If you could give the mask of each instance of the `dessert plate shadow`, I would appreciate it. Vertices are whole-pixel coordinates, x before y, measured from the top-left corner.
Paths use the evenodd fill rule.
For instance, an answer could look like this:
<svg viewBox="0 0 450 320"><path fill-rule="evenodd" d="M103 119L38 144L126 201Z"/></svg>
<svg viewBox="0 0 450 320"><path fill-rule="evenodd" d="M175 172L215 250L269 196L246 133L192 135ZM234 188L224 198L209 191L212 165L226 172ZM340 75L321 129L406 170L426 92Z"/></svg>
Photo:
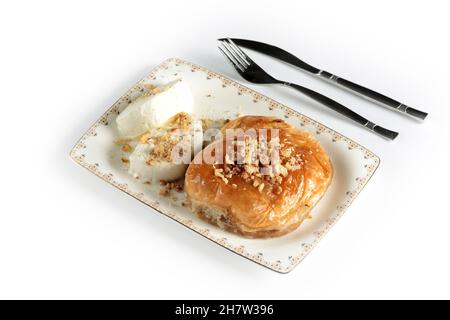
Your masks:
<svg viewBox="0 0 450 320"><path fill-rule="evenodd" d="M208 69L183 60L173 58L165 61L152 70L146 77L137 83L106 111L82 136L70 152L70 156L74 161L100 178L152 208L227 249L277 272L287 273L300 263L344 213L375 172L380 162L379 157L369 150L354 141L300 113L238 83ZM220 229L205 222L198 218L185 207L185 194L181 193L167 197L159 195L159 186L146 184L130 176L121 160L123 155L121 150L114 142L118 137L115 119L119 113L144 92L144 84L160 85L178 78L186 80L192 91L195 100L194 111L197 116L214 119L233 118L243 115L254 115L275 116L302 130L308 131L318 139L330 156L334 170L334 175L331 185L320 202L311 212L311 218L306 221L296 230L282 237L269 239L247 239Z"/></svg>

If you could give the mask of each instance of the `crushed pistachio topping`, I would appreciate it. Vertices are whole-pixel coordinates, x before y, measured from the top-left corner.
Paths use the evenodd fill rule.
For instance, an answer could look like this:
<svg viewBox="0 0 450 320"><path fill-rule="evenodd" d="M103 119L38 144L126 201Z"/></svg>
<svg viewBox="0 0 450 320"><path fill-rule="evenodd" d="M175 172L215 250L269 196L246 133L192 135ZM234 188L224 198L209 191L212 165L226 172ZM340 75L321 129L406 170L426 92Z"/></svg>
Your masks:
<svg viewBox="0 0 450 320"><path fill-rule="evenodd" d="M274 138L269 142L260 140L258 144L256 139L245 135L244 139L233 141L232 146L228 148L225 154L223 168L218 168L213 164L214 175L222 180L227 185L235 175L241 178L259 191L269 190L275 194L281 194L283 190L282 185L283 180L288 176L290 171L297 170L301 168L303 162L301 154L296 154L294 147L286 143L280 143L278 137ZM237 184L232 184L232 188L237 188Z"/></svg>
<svg viewBox="0 0 450 320"><path fill-rule="evenodd" d="M132 151L132 147L127 143L123 145L122 145L121 149L123 152L127 152L128 153Z"/></svg>
<svg viewBox="0 0 450 320"><path fill-rule="evenodd" d="M172 181L160 180L161 190L160 188L159 195L162 196L168 196L173 191L179 192L183 191L183 187L182 182L178 181Z"/></svg>
<svg viewBox="0 0 450 320"><path fill-rule="evenodd" d="M179 156L183 156L184 152L189 153L191 135L188 133L191 125L191 117L186 113L182 112L177 114L168 120L163 128L157 128L151 133L144 134L140 139L140 143L150 143L153 147L146 161L147 165L153 165L155 162L164 161L172 162L172 152L174 148L182 146L178 151ZM180 134L175 134L177 130ZM179 143L183 141L183 143Z"/></svg>

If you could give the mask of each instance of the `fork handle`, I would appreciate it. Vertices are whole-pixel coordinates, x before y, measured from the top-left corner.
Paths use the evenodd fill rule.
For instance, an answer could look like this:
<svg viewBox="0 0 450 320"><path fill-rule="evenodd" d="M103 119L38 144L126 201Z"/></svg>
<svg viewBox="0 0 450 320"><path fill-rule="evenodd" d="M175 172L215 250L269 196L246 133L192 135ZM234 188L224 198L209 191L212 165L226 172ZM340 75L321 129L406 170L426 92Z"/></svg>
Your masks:
<svg viewBox="0 0 450 320"><path fill-rule="evenodd" d="M341 114L374 132L384 137L392 140L396 138L399 132L392 131L375 124L352 110L337 102L319 93L307 88L293 83L285 82L280 81L280 84L290 87L299 91L309 97L319 102L333 110Z"/></svg>

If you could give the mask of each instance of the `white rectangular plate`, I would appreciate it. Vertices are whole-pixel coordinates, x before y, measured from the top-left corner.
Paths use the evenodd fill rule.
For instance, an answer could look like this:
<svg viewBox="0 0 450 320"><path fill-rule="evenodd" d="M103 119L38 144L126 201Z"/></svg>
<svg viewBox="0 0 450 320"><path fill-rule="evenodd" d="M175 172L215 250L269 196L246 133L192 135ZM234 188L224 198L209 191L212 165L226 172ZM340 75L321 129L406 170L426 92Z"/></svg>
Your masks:
<svg viewBox="0 0 450 320"><path fill-rule="evenodd" d="M128 91L82 136L70 153L70 157L76 162L105 181L158 211L222 246L238 254L277 272L286 273L298 265L346 210L369 180L379 165L379 158L373 153L357 143L294 110L212 71L179 59L169 59L158 66L147 76ZM327 192L312 212L312 218L307 220L296 230L282 237L270 239L247 239L222 230L199 219L181 204L184 194L175 199L159 196L157 186L150 186L129 176L121 161L121 150L114 142L117 137L115 118L127 105L142 93L143 84L149 83L158 85L181 77L186 80L194 94L196 115L212 118L233 118L239 115L260 115L275 116L284 120L302 130L308 131L319 140L330 156L334 169L333 180Z"/></svg>

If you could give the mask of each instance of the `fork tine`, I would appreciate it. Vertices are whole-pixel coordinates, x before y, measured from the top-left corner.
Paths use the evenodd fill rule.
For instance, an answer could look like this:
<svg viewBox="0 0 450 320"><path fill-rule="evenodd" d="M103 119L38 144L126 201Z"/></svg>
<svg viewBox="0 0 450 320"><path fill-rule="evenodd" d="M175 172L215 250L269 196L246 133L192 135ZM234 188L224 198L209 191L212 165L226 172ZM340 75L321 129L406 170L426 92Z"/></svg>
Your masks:
<svg viewBox="0 0 450 320"><path fill-rule="evenodd" d="M233 56L235 61L237 61L245 70L249 64L238 55L235 51L230 45L230 44L226 42L222 42L222 46L227 50L227 52Z"/></svg>
<svg viewBox="0 0 450 320"><path fill-rule="evenodd" d="M250 65L250 64L232 45L232 44L226 41L225 41L223 42L222 43L224 47L225 47L232 53L236 60L238 60L245 68Z"/></svg>
<svg viewBox="0 0 450 320"><path fill-rule="evenodd" d="M244 71L245 71L246 66L242 64L230 50L229 48L222 43L222 46L219 46L219 48L223 54L225 54L228 59L232 62L234 66L239 68L239 70Z"/></svg>
<svg viewBox="0 0 450 320"><path fill-rule="evenodd" d="M227 38L227 40L229 44L245 61L249 66L252 63L254 63L252 59L239 47L229 38Z"/></svg>
<svg viewBox="0 0 450 320"><path fill-rule="evenodd" d="M239 71L244 72L245 69L238 63L235 62L231 55L230 55L226 52L225 51L221 46L218 46L218 48L222 53L229 61L233 66L233 67Z"/></svg>

